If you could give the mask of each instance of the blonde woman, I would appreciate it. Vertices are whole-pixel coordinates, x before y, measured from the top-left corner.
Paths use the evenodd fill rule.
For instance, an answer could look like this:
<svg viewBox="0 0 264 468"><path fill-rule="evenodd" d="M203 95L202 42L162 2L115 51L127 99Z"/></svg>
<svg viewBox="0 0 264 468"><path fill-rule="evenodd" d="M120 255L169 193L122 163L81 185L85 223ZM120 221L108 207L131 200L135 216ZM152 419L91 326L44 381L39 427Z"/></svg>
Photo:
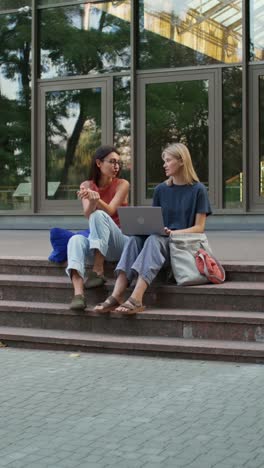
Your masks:
<svg viewBox="0 0 264 468"><path fill-rule="evenodd" d="M169 235L175 231L179 234L188 233L204 233L206 217L211 214L211 210L206 188L199 180L193 166L188 148L183 143L175 143L167 147L162 154L163 164L167 180L155 188L153 199L153 206L161 206L164 220L164 236L157 235L145 236L131 236L126 244L116 268L117 278L112 295L102 303L97 305L94 310L100 313L115 311L119 314L130 315L144 310L143 297L146 290L163 266L169 263ZM135 287L130 297L123 303L124 292L135 276L137 279Z"/></svg>

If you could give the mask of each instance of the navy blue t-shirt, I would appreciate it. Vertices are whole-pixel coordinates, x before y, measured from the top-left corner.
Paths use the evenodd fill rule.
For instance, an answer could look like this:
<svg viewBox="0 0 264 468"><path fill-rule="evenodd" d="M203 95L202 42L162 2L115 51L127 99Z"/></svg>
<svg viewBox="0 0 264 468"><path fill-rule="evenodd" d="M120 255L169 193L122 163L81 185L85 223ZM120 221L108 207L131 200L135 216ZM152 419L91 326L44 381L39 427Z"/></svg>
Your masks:
<svg viewBox="0 0 264 468"><path fill-rule="evenodd" d="M195 224L195 218L197 213L202 213L209 215L212 213L206 187L202 183L197 182L192 185L168 185L164 182L155 187L152 206L161 206L164 220L164 225L170 229L174 230L190 228Z"/></svg>

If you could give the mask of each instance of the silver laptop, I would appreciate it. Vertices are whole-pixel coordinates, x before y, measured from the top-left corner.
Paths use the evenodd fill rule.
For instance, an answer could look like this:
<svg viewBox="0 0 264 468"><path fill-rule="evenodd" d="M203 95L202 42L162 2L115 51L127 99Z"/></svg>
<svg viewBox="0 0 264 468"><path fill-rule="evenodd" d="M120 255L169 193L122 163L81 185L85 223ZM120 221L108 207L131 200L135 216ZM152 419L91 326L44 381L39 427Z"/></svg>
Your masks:
<svg viewBox="0 0 264 468"><path fill-rule="evenodd" d="M165 235L164 230L164 225L161 207L139 206L134 207L118 207L118 213L122 232L127 235L149 235L154 234Z"/></svg>

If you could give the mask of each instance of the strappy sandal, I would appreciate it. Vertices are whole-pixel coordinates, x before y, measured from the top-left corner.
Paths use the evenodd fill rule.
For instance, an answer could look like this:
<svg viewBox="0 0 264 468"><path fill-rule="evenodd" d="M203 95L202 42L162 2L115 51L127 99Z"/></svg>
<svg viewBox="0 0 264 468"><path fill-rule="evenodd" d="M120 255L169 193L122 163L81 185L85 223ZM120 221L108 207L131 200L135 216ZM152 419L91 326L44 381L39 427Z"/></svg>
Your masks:
<svg viewBox="0 0 264 468"><path fill-rule="evenodd" d="M98 304L94 307L93 311L99 313L106 313L111 312L117 308L119 305L120 307L120 302L114 297L111 295L103 302Z"/></svg>
<svg viewBox="0 0 264 468"><path fill-rule="evenodd" d="M146 307L142 304L138 302L130 296L124 303L115 308L114 312L119 314L126 315L130 315L135 314L139 312L143 312L144 311ZM124 310L119 310L122 308Z"/></svg>

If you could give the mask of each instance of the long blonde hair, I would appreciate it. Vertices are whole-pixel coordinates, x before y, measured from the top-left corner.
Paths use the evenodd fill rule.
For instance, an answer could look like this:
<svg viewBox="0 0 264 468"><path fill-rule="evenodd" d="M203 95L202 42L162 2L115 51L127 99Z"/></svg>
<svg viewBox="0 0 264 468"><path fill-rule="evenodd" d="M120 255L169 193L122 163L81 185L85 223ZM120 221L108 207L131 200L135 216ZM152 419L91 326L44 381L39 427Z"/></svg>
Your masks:
<svg viewBox="0 0 264 468"><path fill-rule="evenodd" d="M174 158L183 162L183 176L186 184L191 185L195 182L199 182L199 179L193 166L193 165L190 153L187 147L182 143L175 143L167 146L162 154L162 159L164 160L166 154L168 154ZM166 185L173 185L173 178L171 175L166 181Z"/></svg>

